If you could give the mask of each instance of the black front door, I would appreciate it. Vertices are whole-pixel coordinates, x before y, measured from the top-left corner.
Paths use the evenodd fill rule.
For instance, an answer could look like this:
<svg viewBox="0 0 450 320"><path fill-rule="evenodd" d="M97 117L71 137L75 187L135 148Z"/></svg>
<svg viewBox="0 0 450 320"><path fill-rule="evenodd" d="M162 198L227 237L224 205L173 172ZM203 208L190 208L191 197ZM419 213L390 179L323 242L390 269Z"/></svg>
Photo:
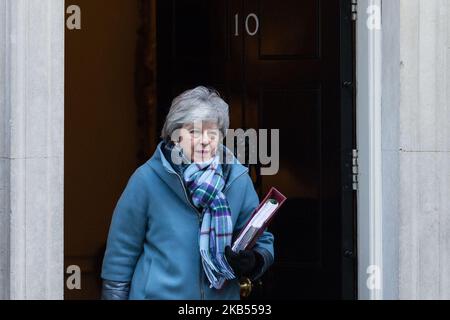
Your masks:
<svg viewBox="0 0 450 320"><path fill-rule="evenodd" d="M299 299L334 299L355 297L354 214L351 204L353 196L348 184L353 121L352 102L351 40L350 1L302 0L173 0L157 1L158 81L158 123L161 128L172 98L184 90L200 85L211 86L219 91L230 106L231 128L280 129L280 166L276 175L261 175L261 165L253 166L251 172L257 190L261 198L273 185L289 198L269 228L275 235L275 264L262 278L250 298Z"/></svg>

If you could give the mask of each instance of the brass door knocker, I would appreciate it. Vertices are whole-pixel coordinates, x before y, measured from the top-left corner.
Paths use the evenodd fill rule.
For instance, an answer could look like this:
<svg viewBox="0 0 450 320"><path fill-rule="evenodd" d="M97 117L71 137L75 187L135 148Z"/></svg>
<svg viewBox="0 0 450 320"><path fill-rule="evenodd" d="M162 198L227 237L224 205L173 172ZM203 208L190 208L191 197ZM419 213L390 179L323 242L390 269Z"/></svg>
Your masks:
<svg viewBox="0 0 450 320"><path fill-rule="evenodd" d="M251 294L252 290L252 282L249 278L245 277L244 277L240 279L240 293L241 297L246 298Z"/></svg>

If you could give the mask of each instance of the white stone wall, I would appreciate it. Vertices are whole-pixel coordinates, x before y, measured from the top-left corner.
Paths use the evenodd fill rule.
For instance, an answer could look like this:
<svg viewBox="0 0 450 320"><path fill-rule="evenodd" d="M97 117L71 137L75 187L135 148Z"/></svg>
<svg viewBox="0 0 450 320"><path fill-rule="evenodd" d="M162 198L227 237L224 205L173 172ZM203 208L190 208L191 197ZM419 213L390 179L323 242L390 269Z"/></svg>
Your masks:
<svg viewBox="0 0 450 320"><path fill-rule="evenodd" d="M358 246L359 298L367 299L450 299L450 74L450 0L381 0L382 18L381 41L377 42L378 36L376 29L371 31L366 27L367 9L372 5L378 5L378 0L358 0L357 73L357 101L359 165L358 218ZM366 267L375 265L381 269L381 290L369 288L366 281L369 277ZM378 165L376 155L381 149L381 195L377 193ZM381 101L380 106L374 92L381 85ZM376 74L381 59L381 79L379 84ZM381 145L377 136L379 126L381 130ZM381 109L381 124L377 116ZM381 45L381 52L375 49ZM382 207L381 213L376 209Z"/></svg>
<svg viewBox="0 0 450 320"><path fill-rule="evenodd" d="M450 77L450 0L400 0L400 91L399 114L399 197L398 201L400 225L399 232L399 299L450 299L450 105L449 101Z"/></svg>
<svg viewBox="0 0 450 320"><path fill-rule="evenodd" d="M63 185L64 101L64 0L0 0L0 176L0 299L63 299Z"/></svg>
<svg viewBox="0 0 450 320"><path fill-rule="evenodd" d="M400 0L383 0L382 5L382 87L381 112L382 174L382 249L383 255L382 262L383 278L382 282L383 292L382 299L395 299L399 297L398 281L399 259L399 188L400 184L399 177L399 137L400 71Z"/></svg>
<svg viewBox="0 0 450 320"><path fill-rule="evenodd" d="M4 299L8 297L9 291L9 230L9 174L10 160L8 151L9 147L9 131L5 129L8 128L9 110L6 106L7 97L6 86L7 79L6 68L6 59L0 59L0 299ZM0 57L5 57L7 50L6 42L8 38L7 30L6 11L6 2L2 0L0 2Z"/></svg>

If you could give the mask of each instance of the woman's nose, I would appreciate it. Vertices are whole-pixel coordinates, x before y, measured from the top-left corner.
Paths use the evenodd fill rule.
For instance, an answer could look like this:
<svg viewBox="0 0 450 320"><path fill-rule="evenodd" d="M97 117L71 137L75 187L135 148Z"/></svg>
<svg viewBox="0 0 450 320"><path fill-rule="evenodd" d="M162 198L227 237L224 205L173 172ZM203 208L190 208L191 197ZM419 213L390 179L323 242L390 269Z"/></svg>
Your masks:
<svg viewBox="0 0 450 320"><path fill-rule="evenodd" d="M206 145L210 143L210 138L207 131L205 131L207 130L203 131L202 136L202 144Z"/></svg>

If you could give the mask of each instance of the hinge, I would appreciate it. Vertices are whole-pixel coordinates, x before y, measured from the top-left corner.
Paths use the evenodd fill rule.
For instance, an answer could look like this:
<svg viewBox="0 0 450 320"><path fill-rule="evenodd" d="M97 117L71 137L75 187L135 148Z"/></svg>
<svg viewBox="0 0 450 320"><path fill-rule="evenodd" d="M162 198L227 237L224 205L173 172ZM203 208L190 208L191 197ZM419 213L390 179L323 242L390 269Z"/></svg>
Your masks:
<svg viewBox="0 0 450 320"><path fill-rule="evenodd" d="M357 19L357 0L352 0L351 5L352 17L352 21L356 21Z"/></svg>
<svg viewBox="0 0 450 320"><path fill-rule="evenodd" d="M353 149L352 152L352 182L353 190L358 190L358 151L357 149Z"/></svg>

